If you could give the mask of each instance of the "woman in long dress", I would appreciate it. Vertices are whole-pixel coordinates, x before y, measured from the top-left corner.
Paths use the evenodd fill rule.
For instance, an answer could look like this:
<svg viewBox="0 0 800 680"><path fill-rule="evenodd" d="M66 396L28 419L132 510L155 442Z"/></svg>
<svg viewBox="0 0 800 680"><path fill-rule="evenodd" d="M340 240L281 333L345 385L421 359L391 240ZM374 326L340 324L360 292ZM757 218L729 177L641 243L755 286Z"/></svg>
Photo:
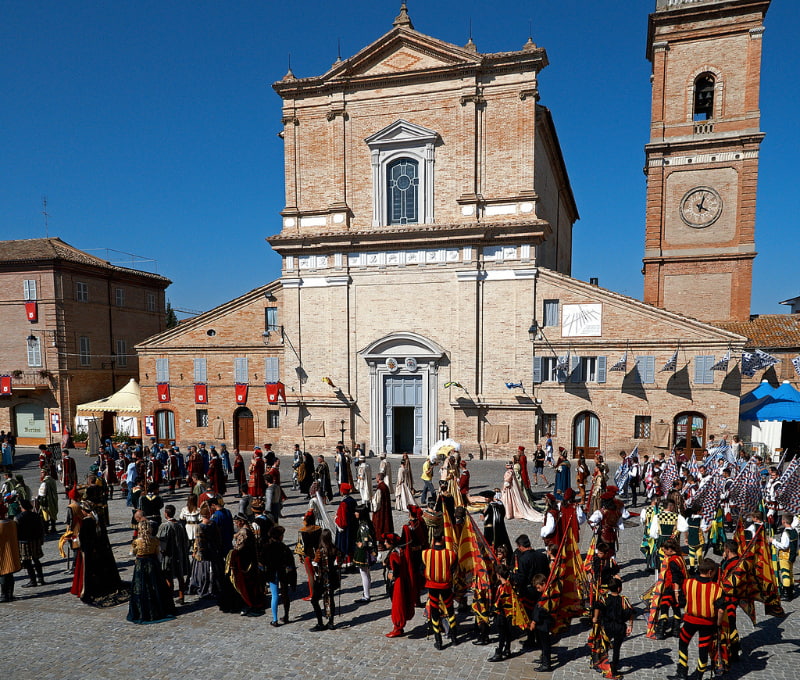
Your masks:
<svg viewBox="0 0 800 680"><path fill-rule="evenodd" d="M408 453L404 452L401 458L401 462L405 464L408 482L412 495L416 495L417 492L414 485L414 478L413 471L411 463L411 459Z"/></svg>
<svg viewBox="0 0 800 680"><path fill-rule="evenodd" d="M82 554L82 581L80 585L80 599L86 603L101 606L111 606L128 597L123 586L106 530L92 503L84 500L80 506L84 514L79 531L79 543Z"/></svg>
<svg viewBox="0 0 800 680"><path fill-rule="evenodd" d="M506 466L501 494L504 507L505 507L506 519L523 519L534 522L541 522L543 517L541 513L533 509L524 497L513 468L513 462L508 462Z"/></svg>
<svg viewBox="0 0 800 680"><path fill-rule="evenodd" d="M534 497L529 487L525 485L522 473L522 466L518 455L516 453L512 459L515 478L523 496L529 504L533 504Z"/></svg>
<svg viewBox="0 0 800 680"><path fill-rule="evenodd" d="M159 553L159 540L152 536L152 526L149 520L141 520L138 526L137 537L133 542L135 561L132 582L132 591L127 618L128 621L139 624L153 623L175 619L175 605L160 564Z"/></svg>
<svg viewBox="0 0 800 680"><path fill-rule="evenodd" d="M192 553L190 582L188 592L203 597L219 596L223 564L223 559L221 553L221 540L217 525L210 520L211 514L208 507L205 503L200 511L201 520L196 529Z"/></svg>
<svg viewBox="0 0 800 680"><path fill-rule="evenodd" d="M554 466L555 472L554 491L554 495L557 500L562 500L564 491L571 486L570 463L567 457L566 451L560 448L558 458Z"/></svg>
<svg viewBox="0 0 800 680"><path fill-rule="evenodd" d="M395 509L407 513L409 505L415 505L409 463L405 457L401 461L400 466L398 470L395 487Z"/></svg>

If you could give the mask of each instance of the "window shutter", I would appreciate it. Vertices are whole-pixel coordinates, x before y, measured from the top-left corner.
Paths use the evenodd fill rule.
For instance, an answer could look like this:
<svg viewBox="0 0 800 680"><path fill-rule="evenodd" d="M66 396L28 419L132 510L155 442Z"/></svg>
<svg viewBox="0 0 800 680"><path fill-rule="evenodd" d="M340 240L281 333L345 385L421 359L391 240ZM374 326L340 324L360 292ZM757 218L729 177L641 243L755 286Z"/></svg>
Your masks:
<svg viewBox="0 0 800 680"><path fill-rule="evenodd" d="M207 362L205 358L194 358L194 383L207 383Z"/></svg>
<svg viewBox="0 0 800 680"><path fill-rule="evenodd" d="M695 384L713 384L714 380L713 373L710 369L714 362L714 356L702 355L697 355L695 358L695 375L694 380Z"/></svg>
<svg viewBox="0 0 800 680"><path fill-rule="evenodd" d="M581 358L578 356L570 356L570 368L571 382L575 383L579 383L584 380L584 376L582 376L581 365Z"/></svg>
<svg viewBox="0 0 800 680"><path fill-rule="evenodd" d="M168 383L170 378L169 377L169 358L156 358L156 382L161 383Z"/></svg>
<svg viewBox="0 0 800 680"><path fill-rule="evenodd" d="M248 359L246 357L234 358L234 382L238 383L247 384L249 383Z"/></svg>
<svg viewBox="0 0 800 680"><path fill-rule="evenodd" d="M542 356L533 356L533 383L542 383Z"/></svg>
<svg viewBox="0 0 800 680"><path fill-rule="evenodd" d="M605 383L607 375L607 356L597 356L597 362L596 375L597 383Z"/></svg>
<svg viewBox="0 0 800 680"><path fill-rule="evenodd" d="M644 383L655 383L655 357L651 355L645 357L645 376Z"/></svg>
<svg viewBox="0 0 800 680"><path fill-rule="evenodd" d="M278 382L280 378L279 369L279 357L265 357L265 382L270 383L274 383Z"/></svg>

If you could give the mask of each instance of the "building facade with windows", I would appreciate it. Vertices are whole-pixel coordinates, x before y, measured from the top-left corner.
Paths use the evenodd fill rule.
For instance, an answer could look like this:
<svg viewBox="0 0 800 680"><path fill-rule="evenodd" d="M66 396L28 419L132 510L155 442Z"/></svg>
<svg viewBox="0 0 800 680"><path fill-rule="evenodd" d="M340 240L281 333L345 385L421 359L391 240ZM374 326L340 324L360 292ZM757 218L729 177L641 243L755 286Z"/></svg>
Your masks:
<svg viewBox="0 0 800 680"><path fill-rule="evenodd" d="M55 237L0 242L0 311L2 322L0 337L0 429L15 432L21 445L61 442L63 427L73 425L76 405L107 396L120 388L131 378L138 377L138 360L133 348L137 342L163 329L165 320L165 290L171 281L162 276L115 265L75 248ZM113 434L111 415L104 424L105 433Z"/></svg>
<svg viewBox="0 0 800 680"><path fill-rule="evenodd" d="M374 452L423 452L444 433L455 437L473 455L500 456L553 432L555 442L573 451L661 446L683 439L702 444L707 432L736 431L739 389L736 376L709 370L730 346L742 347L740 336L570 278L572 226L578 216L550 110L539 103L538 72L547 65L547 54L530 40L520 51L481 55L472 42L461 48L415 31L404 5L390 32L321 76L298 79L291 73L273 86L282 99L286 200L280 232L267 240L282 257L284 335L296 350L284 359L289 411L281 431L283 447L301 439L308 450L329 450L340 437ZM658 370L677 353L675 370ZM611 369L627 353L626 371Z"/></svg>
<svg viewBox="0 0 800 680"><path fill-rule="evenodd" d="M175 441L182 445L204 441L208 444L225 444L244 450L280 439L282 421L285 415L283 384L281 380L283 357L293 351L285 339L281 324L281 288L277 282L272 282L143 341L136 346L139 357L139 373L145 441L152 437L163 443Z"/></svg>

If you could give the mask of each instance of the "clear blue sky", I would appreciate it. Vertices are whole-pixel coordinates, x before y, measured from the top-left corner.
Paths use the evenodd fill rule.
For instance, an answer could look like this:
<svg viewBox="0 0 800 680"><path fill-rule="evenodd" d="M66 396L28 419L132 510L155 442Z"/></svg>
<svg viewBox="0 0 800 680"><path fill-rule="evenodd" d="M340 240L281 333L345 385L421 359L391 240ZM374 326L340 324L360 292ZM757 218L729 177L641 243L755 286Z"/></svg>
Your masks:
<svg viewBox="0 0 800 680"><path fill-rule="evenodd" d="M0 239L45 236L41 197L48 196L49 233L83 249L112 248L157 260L157 271L175 281L167 293L175 307L206 310L279 276L279 261L263 239L279 230L283 196L280 100L269 87L287 71L287 53L298 78L324 73L336 58L338 38L345 59L389 30L401 4L396 0L278 2L274 0L132 0L124 1L0 0L0 144ZM642 171L649 118L649 64L645 58L647 17L656 0L543 2L456 0L410 0L409 11L417 30L456 44L466 43L471 19L474 39L480 52L519 50L527 39L532 21L534 42L547 49L551 65L541 73L541 102L552 109L582 219L576 224L573 275L584 280L597 275L602 286L641 298L645 181ZM762 128L767 134L761 153L753 313L783 313L780 301L800 294L797 270L798 124L800 67L796 39L800 21L797 0L776 0L767 15L762 82Z"/></svg>

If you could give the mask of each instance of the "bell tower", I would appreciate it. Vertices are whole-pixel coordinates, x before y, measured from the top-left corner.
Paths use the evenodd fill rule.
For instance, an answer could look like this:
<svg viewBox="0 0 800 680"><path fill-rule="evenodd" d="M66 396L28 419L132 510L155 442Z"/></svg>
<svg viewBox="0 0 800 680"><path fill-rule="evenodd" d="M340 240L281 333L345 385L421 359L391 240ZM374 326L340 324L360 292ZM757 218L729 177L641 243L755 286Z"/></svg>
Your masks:
<svg viewBox="0 0 800 680"><path fill-rule="evenodd" d="M650 139L645 148L647 185L646 233L643 274L645 302L705 321L748 320L750 312L752 266L755 255L755 222L759 148L764 135L760 130L759 96L763 21L771 0L656 0L656 9L649 17L647 57L652 64L652 106Z"/></svg>

